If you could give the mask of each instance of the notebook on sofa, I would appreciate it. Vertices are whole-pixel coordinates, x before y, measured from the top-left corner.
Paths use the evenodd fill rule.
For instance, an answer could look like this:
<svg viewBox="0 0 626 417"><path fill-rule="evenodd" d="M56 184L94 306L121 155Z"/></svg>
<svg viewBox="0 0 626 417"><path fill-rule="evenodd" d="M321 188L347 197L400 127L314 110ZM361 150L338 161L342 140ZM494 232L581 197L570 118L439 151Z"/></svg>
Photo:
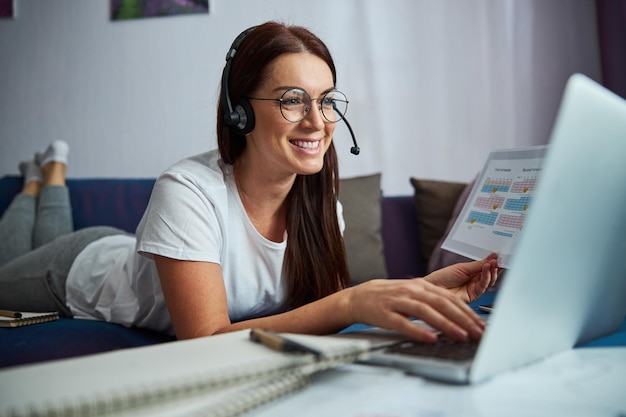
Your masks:
<svg viewBox="0 0 626 417"><path fill-rule="evenodd" d="M462 360L433 359L402 351L414 347L414 343L397 343L401 338L379 329L345 335L351 337L365 337L384 347L372 353L368 361L402 368L409 372L454 383L473 383L536 361L613 332L618 329L626 314L626 238L626 218L623 209L626 204L626 174L623 158L626 153L626 101L584 76L576 74L568 81L545 157L539 185L509 269L502 283L483 338L475 347L473 358Z"/></svg>
<svg viewBox="0 0 626 417"><path fill-rule="evenodd" d="M0 328L5 327L10 328L19 327L27 325L36 324L57 320L59 317L59 312L23 312L13 311L0 309Z"/></svg>

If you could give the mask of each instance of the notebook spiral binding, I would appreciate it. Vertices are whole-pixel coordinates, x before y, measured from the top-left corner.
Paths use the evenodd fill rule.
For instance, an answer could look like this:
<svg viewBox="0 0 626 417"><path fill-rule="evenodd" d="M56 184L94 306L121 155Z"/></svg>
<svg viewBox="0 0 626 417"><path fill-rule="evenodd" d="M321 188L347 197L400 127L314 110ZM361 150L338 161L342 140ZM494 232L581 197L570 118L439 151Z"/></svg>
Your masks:
<svg viewBox="0 0 626 417"><path fill-rule="evenodd" d="M189 417L231 417L239 415L252 410L265 404L303 388L309 381L310 375L300 372L296 372L272 381L264 381L258 382L253 385L241 390L236 391L225 397L221 404L205 409L201 410L197 413L190 414Z"/></svg>

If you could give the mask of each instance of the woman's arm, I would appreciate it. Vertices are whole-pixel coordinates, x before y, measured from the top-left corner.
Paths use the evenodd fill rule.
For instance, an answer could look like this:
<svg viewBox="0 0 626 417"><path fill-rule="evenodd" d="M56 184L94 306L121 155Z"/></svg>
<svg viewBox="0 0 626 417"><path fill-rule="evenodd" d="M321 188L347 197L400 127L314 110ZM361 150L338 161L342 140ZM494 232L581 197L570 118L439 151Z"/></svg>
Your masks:
<svg viewBox="0 0 626 417"><path fill-rule="evenodd" d="M210 335L230 324L225 289L220 267L217 263L188 261L183 261L157 255L153 255L156 264L165 300L174 329L178 339L185 339Z"/></svg>
<svg viewBox="0 0 626 417"><path fill-rule="evenodd" d="M155 255L155 260L161 281L166 302L177 337L183 339L210 335L254 327L265 328L280 332L287 332L311 334L328 334L335 333L354 323L364 323L400 332L414 339L431 342L437 339L435 334L410 322L409 318L418 318L456 339L480 338L484 327L483 322L463 301L448 290L421 279L395 280L373 280L338 292L324 298L284 313L233 323L229 319L226 295L220 268L217 263L182 261Z"/></svg>

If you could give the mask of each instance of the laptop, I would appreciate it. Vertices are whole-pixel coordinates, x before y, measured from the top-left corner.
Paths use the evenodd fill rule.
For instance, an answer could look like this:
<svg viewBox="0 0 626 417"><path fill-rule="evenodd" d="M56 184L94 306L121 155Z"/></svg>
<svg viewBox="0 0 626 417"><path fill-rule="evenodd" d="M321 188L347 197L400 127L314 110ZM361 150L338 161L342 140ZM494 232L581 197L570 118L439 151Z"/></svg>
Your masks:
<svg viewBox="0 0 626 417"><path fill-rule="evenodd" d="M395 351L414 343L408 343L397 334L380 329L374 329L344 334L348 337L365 337L379 348L373 350L367 362L402 368L410 373L446 382L465 384L475 383L572 348L577 345L612 333L619 328L626 315L626 166L626 101L581 74L575 74L568 80L543 163L541 177L521 235L500 288L483 337L477 344L473 358L464 360L433 359Z"/></svg>

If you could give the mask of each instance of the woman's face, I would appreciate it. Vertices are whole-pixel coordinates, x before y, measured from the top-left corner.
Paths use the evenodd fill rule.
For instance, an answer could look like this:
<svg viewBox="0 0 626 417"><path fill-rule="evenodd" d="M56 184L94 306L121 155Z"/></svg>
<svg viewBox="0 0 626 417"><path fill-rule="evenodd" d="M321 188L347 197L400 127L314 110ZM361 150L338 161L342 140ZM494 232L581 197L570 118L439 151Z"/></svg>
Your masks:
<svg viewBox="0 0 626 417"><path fill-rule="evenodd" d="M255 127L251 133L247 135L246 157L253 159L263 167L264 171L268 170L277 175L314 174L322 169L324 155L330 145L335 127L335 123L328 123L319 109L319 100L314 100L307 116L299 122L289 122L282 116L279 101L251 100L256 120ZM284 92L292 88L298 88L306 91L312 99L320 98L328 91L334 87L331 70L322 59L312 54L304 52L279 56L269 67L267 80L257 91L252 92L251 97L264 98L280 98Z"/></svg>

